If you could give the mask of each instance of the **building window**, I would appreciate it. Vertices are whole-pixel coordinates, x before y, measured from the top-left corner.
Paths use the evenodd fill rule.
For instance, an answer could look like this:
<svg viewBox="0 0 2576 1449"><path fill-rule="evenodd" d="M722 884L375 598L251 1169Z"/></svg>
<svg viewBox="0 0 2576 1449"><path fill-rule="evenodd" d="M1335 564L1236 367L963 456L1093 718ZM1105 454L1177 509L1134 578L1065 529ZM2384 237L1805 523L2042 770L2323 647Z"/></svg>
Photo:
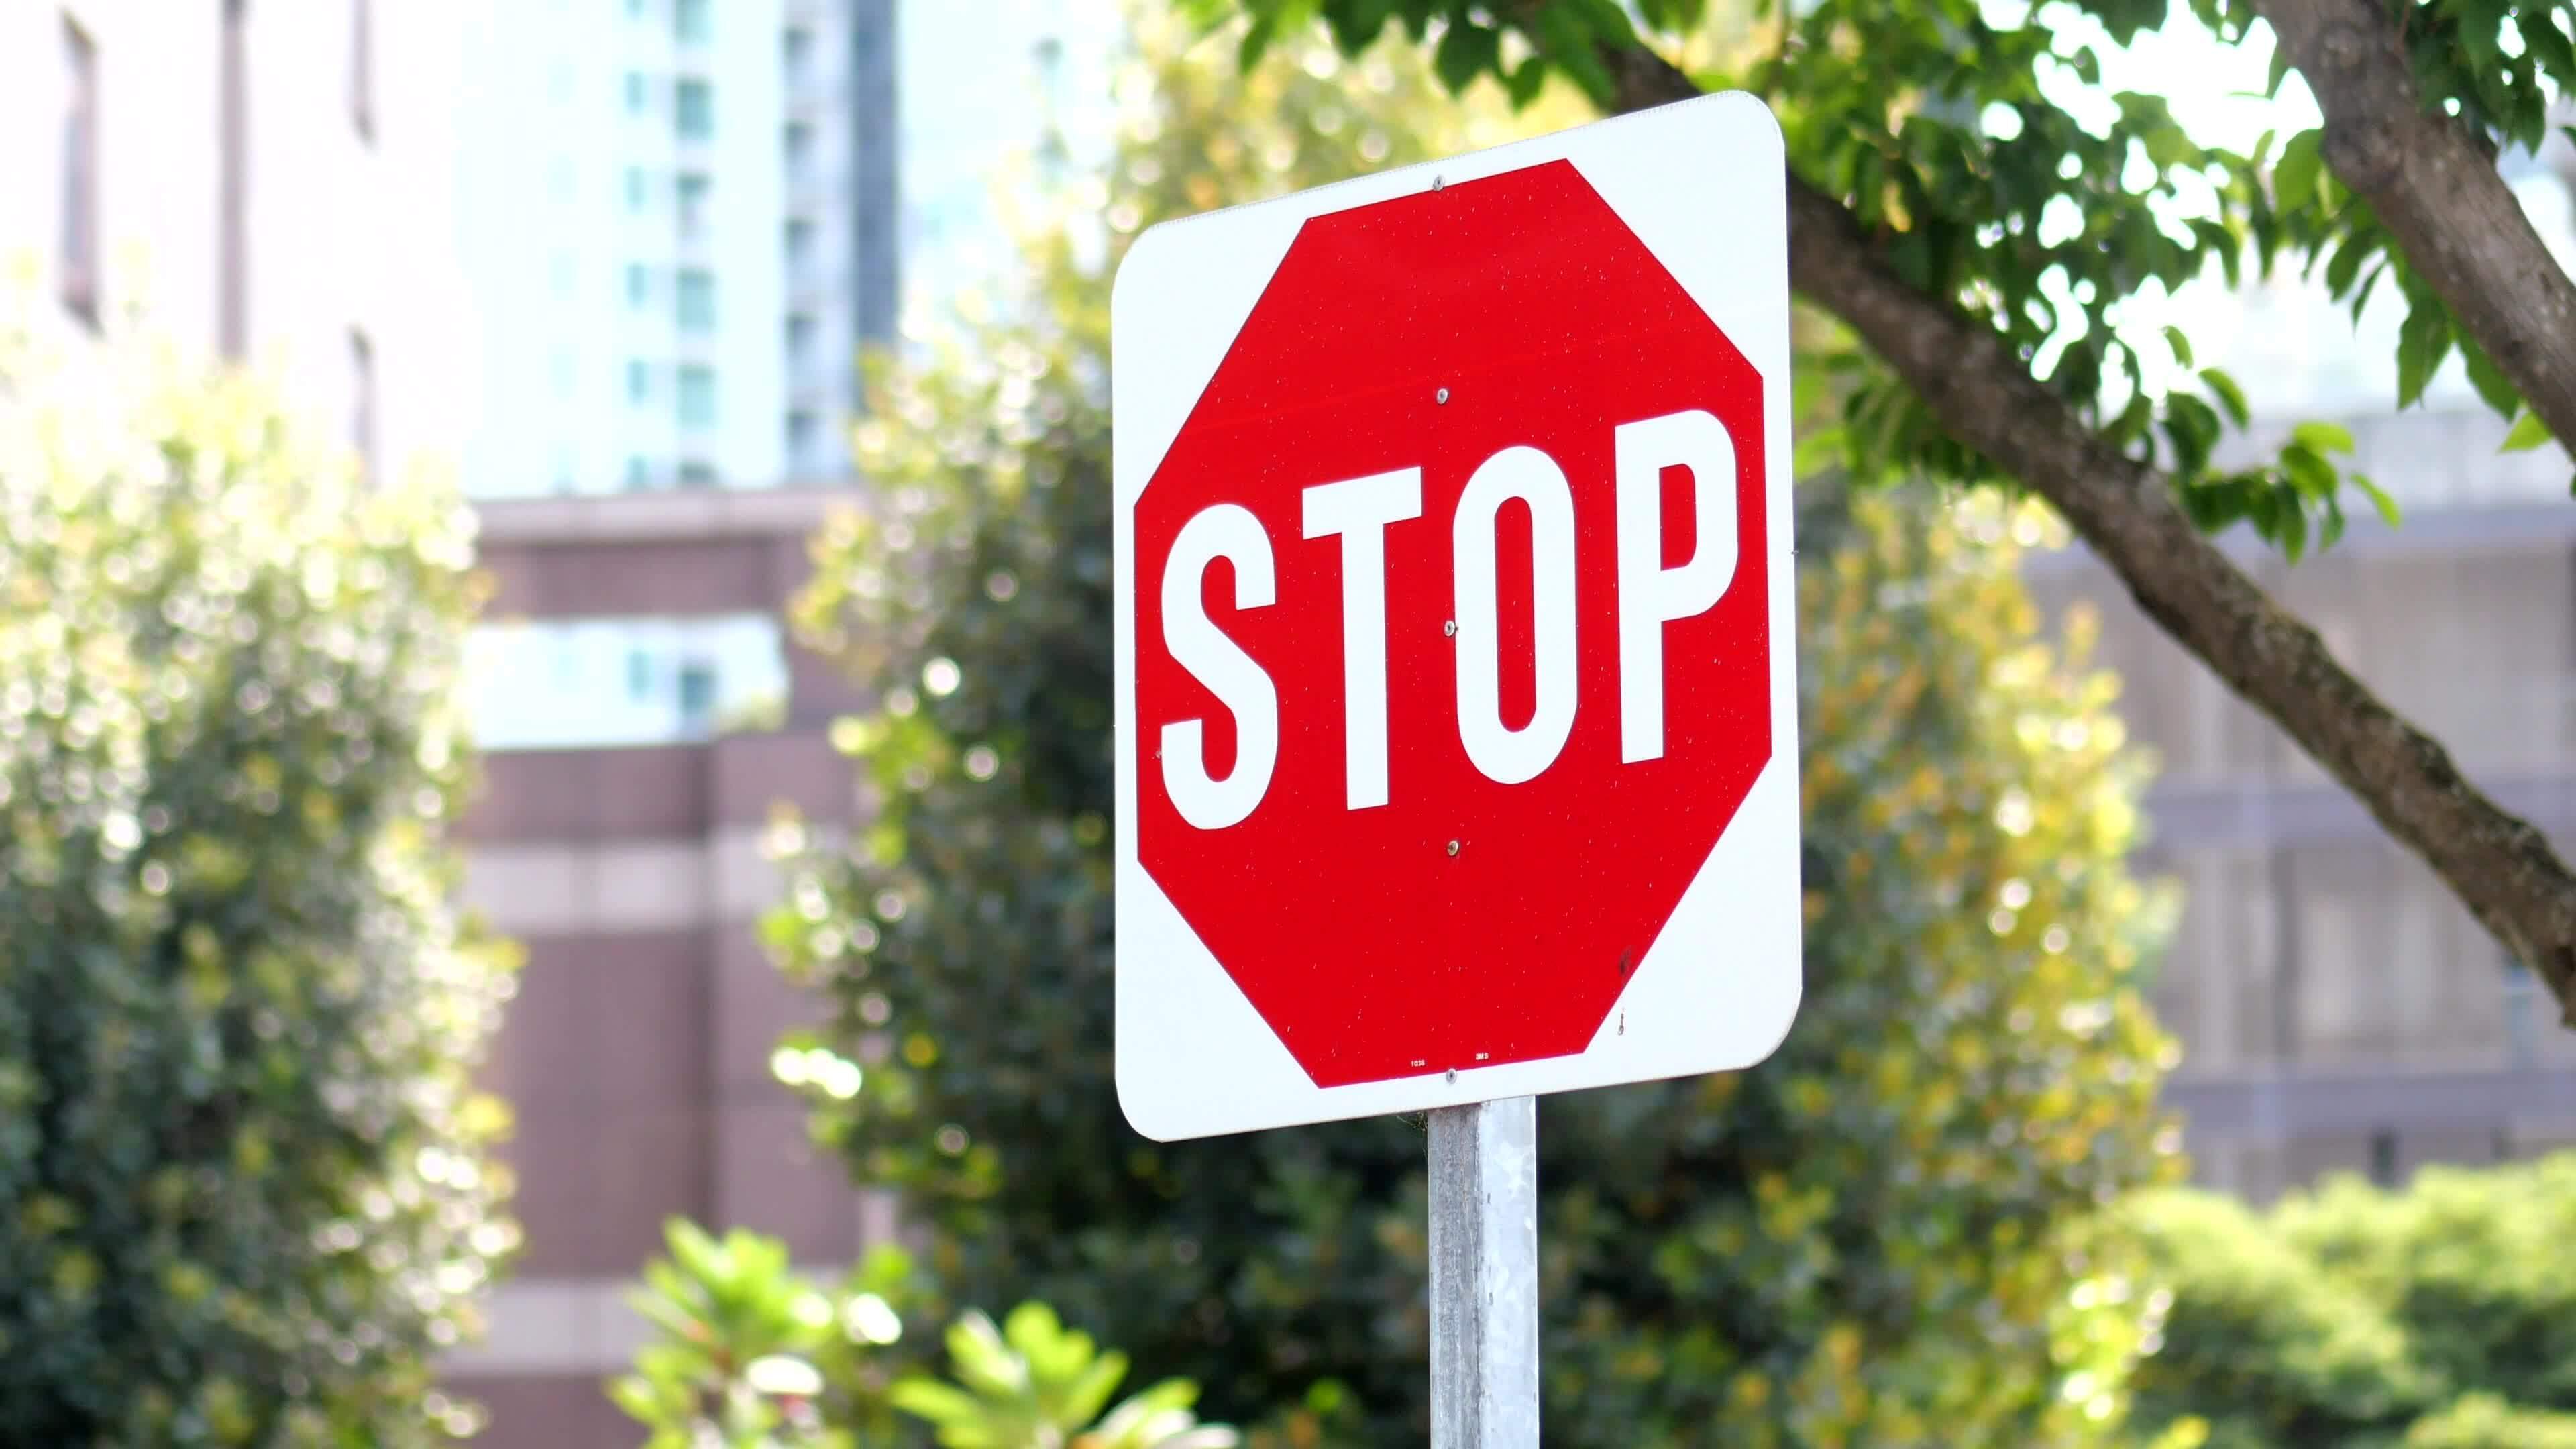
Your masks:
<svg viewBox="0 0 2576 1449"><path fill-rule="evenodd" d="M790 27L784 31L782 39L782 67L790 83L802 81L810 61L812 46L812 32L802 27Z"/></svg>
<svg viewBox="0 0 2576 1449"><path fill-rule="evenodd" d="M696 237L706 221L706 204L711 188L711 178L703 173L681 173L676 180L675 197L680 232L683 237Z"/></svg>
<svg viewBox="0 0 2576 1449"><path fill-rule="evenodd" d="M677 413L680 424L685 427L702 428L713 426L716 420L716 378L713 368L692 365L679 368L676 381Z"/></svg>
<svg viewBox="0 0 2576 1449"><path fill-rule="evenodd" d="M677 674L678 708L682 730L689 733L703 733L712 725L716 698L716 677L713 664L702 661L689 661L681 665Z"/></svg>
<svg viewBox="0 0 2576 1449"><path fill-rule="evenodd" d="M626 684L629 697L637 701L645 700L651 695L654 681L653 660L643 650L629 651L626 663Z"/></svg>
<svg viewBox="0 0 2576 1449"><path fill-rule="evenodd" d="M626 271L626 291L630 305L640 307L649 304L651 293L650 270L642 264L628 264Z"/></svg>
<svg viewBox="0 0 2576 1449"><path fill-rule="evenodd" d="M354 127L362 138L372 140L374 135L373 115L372 14L371 0L350 0L351 40L349 85L349 106Z"/></svg>
<svg viewBox="0 0 2576 1449"><path fill-rule="evenodd" d="M712 465L701 461L692 461L681 464L677 470L676 481L680 487L696 489L713 488L717 482L716 472Z"/></svg>
<svg viewBox="0 0 2576 1449"><path fill-rule="evenodd" d="M628 72L624 79L624 93L626 106L631 113L642 115L648 110L650 100L648 83L645 76L637 72Z"/></svg>
<svg viewBox="0 0 2576 1449"><path fill-rule="evenodd" d="M791 364L798 364L807 360L812 348L815 331L815 320L809 315L797 314L787 317L785 325L785 345L788 359Z"/></svg>
<svg viewBox="0 0 2576 1449"><path fill-rule="evenodd" d="M629 210L642 211L648 207L650 199L650 185L648 176L642 168L630 167L625 174L625 192Z"/></svg>
<svg viewBox="0 0 2576 1449"><path fill-rule="evenodd" d="M678 134L682 139L701 140L712 137L713 125L712 90L708 83L696 80L682 80L675 88L675 126Z"/></svg>
<svg viewBox="0 0 2576 1449"><path fill-rule="evenodd" d="M630 360L626 365L626 386L630 401L639 404L649 400L651 393L651 370L649 364L640 360Z"/></svg>
<svg viewBox="0 0 2576 1449"><path fill-rule="evenodd" d="M802 178L810 160L814 132L811 126L799 122L786 126L783 136L783 154L785 167L791 180Z"/></svg>
<svg viewBox="0 0 2576 1449"><path fill-rule="evenodd" d="M814 228L810 222L792 221L786 224L784 231L784 249L787 261L792 266L802 266L812 253Z"/></svg>
<svg viewBox="0 0 2576 1449"><path fill-rule="evenodd" d="M2393 1130L2382 1128L2371 1134L2369 1149L2369 1179L2373 1184L2382 1188L2392 1188L2398 1185L2397 1136Z"/></svg>
<svg viewBox="0 0 2576 1449"><path fill-rule="evenodd" d="M690 42L706 41L710 30L710 0L676 0L674 11L674 30L679 39Z"/></svg>
<svg viewBox="0 0 2576 1449"><path fill-rule="evenodd" d="M362 477L372 480L376 476L377 390L375 359L370 341L364 332L353 329L349 335L350 401L350 442L357 456Z"/></svg>
<svg viewBox="0 0 2576 1449"><path fill-rule="evenodd" d="M785 446L791 460L801 462L812 451L818 430L815 414L799 411L788 413L785 423Z"/></svg>
<svg viewBox="0 0 2576 1449"><path fill-rule="evenodd" d="M703 270L685 269L677 273L675 289L676 319L681 330L692 332L711 332L715 326L715 280L712 274Z"/></svg>
<svg viewBox="0 0 2576 1449"><path fill-rule="evenodd" d="M66 101L61 130L61 222L58 265L61 299L75 312L95 323L98 315L99 271L98 84L95 46L88 35L66 17L63 34Z"/></svg>
<svg viewBox="0 0 2576 1449"><path fill-rule="evenodd" d="M631 455L626 461L624 483L629 492L648 488L651 480L650 466L646 459Z"/></svg>

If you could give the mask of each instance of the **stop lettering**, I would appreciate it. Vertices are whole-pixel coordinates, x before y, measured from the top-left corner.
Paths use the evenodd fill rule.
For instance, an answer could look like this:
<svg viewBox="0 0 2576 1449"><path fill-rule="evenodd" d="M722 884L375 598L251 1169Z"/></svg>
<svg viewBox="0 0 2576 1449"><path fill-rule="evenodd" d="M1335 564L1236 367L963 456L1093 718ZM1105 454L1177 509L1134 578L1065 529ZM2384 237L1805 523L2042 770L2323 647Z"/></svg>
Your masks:
<svg viewBox="0 0 2576 1449"><path fill-rule="evenodd" d="M1569 740L1578 706L1575 517L1572 487L1562 467L1537 447L1515 446L1494 454L1470 473L1448 530L1452 608L1440 631L1456 641L1456 719L1460 746L1479 773L1503 785L1530 781L1553 764ZM1735 450L1722 422L1696 409L1622 425L1614 429L1619 740L1623 764L1654 760L1665 753L1664 625L1712 608L1733 578L1736 563ZM1165 560L1160 603L1164 649L1230 714L1234 758L1222 779L1212 776L1202 719L1164 723L1157 752L1163 786L1179 816L1201 831L1234 826L1254 813L1270 786L1279 752L1279 701L1272 677L1217 626L1201 600L1210 566L1221 560L1232 567L1234 610L1274 605L1278 564L1259 516L1240 503L1210 505L1183 525ZM1301 495L1305 539L1338 539L1345 799L1352 811L1389 804L1386 528L1422 516L1423 469L1410 468L1311 487ZM1528 513L1527 584L1531 613L1523 649L1505 649L1498 573L1503 510L1516 504ZM1698 538L1687 564L1665 565L1663 477L1668 467L1687 470ZM1505 652L1526 671L1533 703L1517 727L1504 719L1501 680Z"/></svg>

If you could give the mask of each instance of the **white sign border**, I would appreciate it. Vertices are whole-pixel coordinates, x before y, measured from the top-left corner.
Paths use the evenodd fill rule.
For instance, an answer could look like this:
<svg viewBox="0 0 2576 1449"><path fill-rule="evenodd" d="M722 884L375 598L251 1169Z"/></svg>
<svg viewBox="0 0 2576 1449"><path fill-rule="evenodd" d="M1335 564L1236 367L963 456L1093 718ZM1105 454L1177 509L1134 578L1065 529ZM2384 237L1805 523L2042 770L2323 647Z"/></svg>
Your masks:
<svg viewBox="0 0 2576 1449"><path fill-rule="evenodd" d="M1115 1078L1123 1111L1140 1134L1167 1141L1735 1069L1762 1060L1784 1037L1799 1005L1801 937L1785 153L1777 122L1756 97L1731 91L1515 143L1156 226L1130 246L1112 288L1116 792ZM1143 866L1137 852L1133 507L1302 226L1311 217L1560 159L1571 161L1763 376L1773 755L1589 1047L1567 1056L1329 1088L1314 1085Z"/></svg>

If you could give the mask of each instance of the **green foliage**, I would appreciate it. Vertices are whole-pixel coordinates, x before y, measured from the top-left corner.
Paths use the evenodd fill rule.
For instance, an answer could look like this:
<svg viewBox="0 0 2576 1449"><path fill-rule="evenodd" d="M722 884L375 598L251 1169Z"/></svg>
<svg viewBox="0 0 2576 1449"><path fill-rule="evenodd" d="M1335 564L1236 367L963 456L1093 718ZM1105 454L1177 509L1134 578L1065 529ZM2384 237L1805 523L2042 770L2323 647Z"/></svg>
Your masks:
<svg viewBox="0 0 2576 1449"><path fill-rule="evenodd" d="M1001 1329L980 1312L968 1312L948 1330L947 1341L955 1384L916 1376L897 1383L890 1394L895 1406L936 1426L938 1442L949 1449L1046 1449L1065 1443L1080 1449L1233 1449L1239 1438L1230 1427L1200 1424L1191 1409L1198 1396L1196 1386L1182 1379L1167 1379L1108 1409L1109 1400L1127 1373L1124 1354L1100 1351L1089 1335L1067 1328L1047 1305L1030 1301L1013 1310Z"/></svg>
<svg viewBox="0 0 2576 1449"><path fill-rule="evenodd" d="M791 1271L785 1243L737 1228L719 1239L683 1219L665 1227L669 1256L646 1265L644 1285L629 1301L660 1335L638 1352L633 1370L608 1386L611 1400L652 1430L646 1449L848 1449L889 1436L895 1422L887 1396L891 1376L875 1351L901 1338L901 1316L920 1292L910 1259L897 1250L880 1247L829 1294Z"/></svg>
<svg viewBox="0 0 2576 1449"><path fill-rule="evenodd" d="M2346 482L2386 513L2386 497L2323 451L2293 443L2269 463L2226 469L2211 461L2227 425L2244 426L2245 401L2233 378L2193 369L2189 339L2173 328L2149 345L2117 330L2124 311L2214 271L2231 282L2287 264L2321 280L2355 315L2385 282L2408 307L2397 345L2399 406L2412 405L2454 350L2483 398L2510 420L2520 400L2407 262L2385 229L2324 163L2321 131L2266 136L2247 153L2199 145L2155 95L2100 92L2100 37L2118 46L2168 19L2168 0L2079 0L2014 8L1963 0L1762 0L1713 12L1698 0L1623 5L1607 0L1172 0L1180 12L1209 27L1241 16L1247 58L1317 23L1352 54L1393 31L1431 49L1438 77L1454 90L1491 76L1516 100L1536 96L1559 77L1605 108L1620 100L1608 57L1640 44L1679 58L1702 88L1751 90L1780 115L1796 176L1848 205L1902 279L1991 326L2082 415L2119 446L2169 467L2188 515L2207 530L2247 522L2292 558L2341 534ZM2536 147L2547 132L2547 97L2576 85L2568 10L2491 0L2424 0L2404 5L2402 25L2426 103L2448 109L2489 144ZM1843 348L1841 453L1857 477L2004 482L1990 464L1945 438L1933 410L1871 359ZM2224 45L2245 44L2256 12L2251 0L2189 0L2172 15ZM2091 87L2091 105L2067 101L2074 84Z"/></svg>
<svg viewBox="0 0 2576 1449"><path fill-rule="evenodd" d="M1109 1408L1128 1366L1123 1354L1101 1351L1088 1335L1069 1329L1043 1303L1023 1303L999 1330L982 1312L966 1312L947 1331L954 1382L916 1374L894 1378L888 1348L902 1340L902 1313L923 1302L925 1287L907 1254L882 1247L828 1293L791 1269L784 1242L738 1229L718 1238L677 1219L665 1227L670 1256L647 1265L645 1287L631 1299L660 1335L639 1351L634 1369L610 1385L611 1398L652 1431L646 1449L849 1449L898 1441L897 1411L926 1422L949 1449L1231 1449L1238 1437L1224 1426L1200 1424L1191 1410L1197 1388L1184 1380L1165 1380Z"/></svg>
<svg viewBox="0 0 2576 1449"><path fill-rule="evenodd" d="M467 778L456 687L459 640L471 606L466 521L451 493L424 485L370 491L246 382L208 383L126 338L67 357L42 352L11 312L0 316L0 1285L0 1443L415 1446L471 1428L474 1412L434 1389L430 1356L476 1327L475 1297L516 1235L495 1210L506 1183L483 1149L505 1118L466 1078L506 991L508 962L455 918L456 857L443 838Z"/></svg>
<svg viewBox="0 0 2576 1449"><path fill-rule="evenodd" d="M2133 991L2145 902L2123 867L2139 773L2108 710L2113 686L2043 642L2011 559L2047 531L2032 513L1817 501L1801 525L1809 978L1799 1027L1758 1072L1552 1099L1542 1109L1549 1442L1571 1447L1876 1442L2014 1446L2087 1442L2115 1420L2126 1362L2154 1318L2117 1245L2089 1232L2092 1206L2172 1165L2152 1097L2168 1051ZM879 798L878 825L849 852L806 852L768 935L791 974L832 994L834 1060L865 1063L814 1086L818 1130L866 1180L902 1191L929 1235L929 1268L970 1301L1033 1295L1203 1385L1226 1417L1267 1419L1256 1443L1419 1443L1425 1386L1423 1133L1394 1118L1164 1147L1127 1130L1111 1090L1108 422L1101 276L1040 236L1029 315L991 318L924 367L887 374L859 451L888 506L826 531L801 625L875 684L884 709L838 731ZM1144 222L1426 151L1444 141L1423 65L1396 50L1349 61L1285 40L1239 81L1229 53L1157 59L1121 93L1148 97L1097 206L1122 237Z"/></svg>
<svg viewBox="0 0 2576 1449"><path fill-rule="evenodd" d="M2382 1191L2347 1178L2261 1214L2207 1194L2177 1191L2143 1195L2121 1209L2155 1263L2151 1276L2171 1294L2161 1350L2142 1364L2136 1378L2135 1422L2150 1427L2196 1417L2209 1423L2211 1449L2263 1449L2290 1444L2556 1446L2576 1432L2576 1270L2563 1246L2576 1229L2576 1155L2483 1170L2427 1169L2403 1192Z"/></svg>

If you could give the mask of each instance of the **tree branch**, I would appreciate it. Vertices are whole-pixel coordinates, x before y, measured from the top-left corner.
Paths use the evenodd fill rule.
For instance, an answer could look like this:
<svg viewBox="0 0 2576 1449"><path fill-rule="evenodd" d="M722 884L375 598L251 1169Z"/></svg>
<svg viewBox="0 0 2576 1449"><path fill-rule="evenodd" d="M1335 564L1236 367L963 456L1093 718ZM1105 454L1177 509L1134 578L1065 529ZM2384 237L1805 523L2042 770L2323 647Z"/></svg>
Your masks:
<svg viewBox="0 0 2576 1449"><path fill-rule="evenodd" d="M1791 281L1795 290L1840 318L1920 395L1949 433L2050 501L2163 628L2282 728L2368 808L2388 832L2423 858L2491 933L2547 981L2576 1025L2576 879L2537 829L2505 811L2463 776L2439 743L2395 712L2334 659L2315 630L2275 602L2194 527L2175 504L2169 477L2108 443L2038 379L1995 331L1900 279L1844 205L1792 175L1789 179ZM1686 74L1641 47L1606 53L1623 111L1699 95Z"/></svg>
<svg viewBox="0 0 2576 1449"><path fill-rule="evenodd" d="M2321 154L2334 173L2362 199L2397 241L2409 265L2429 284L2558 440L2576 445L2576 288L2541 239L2479 138L2463 124L2424 106L2401 37L2382 0L2258 0L2257 9L2272 26L2285 53L2315 93L2326 120Z"/></svg>

